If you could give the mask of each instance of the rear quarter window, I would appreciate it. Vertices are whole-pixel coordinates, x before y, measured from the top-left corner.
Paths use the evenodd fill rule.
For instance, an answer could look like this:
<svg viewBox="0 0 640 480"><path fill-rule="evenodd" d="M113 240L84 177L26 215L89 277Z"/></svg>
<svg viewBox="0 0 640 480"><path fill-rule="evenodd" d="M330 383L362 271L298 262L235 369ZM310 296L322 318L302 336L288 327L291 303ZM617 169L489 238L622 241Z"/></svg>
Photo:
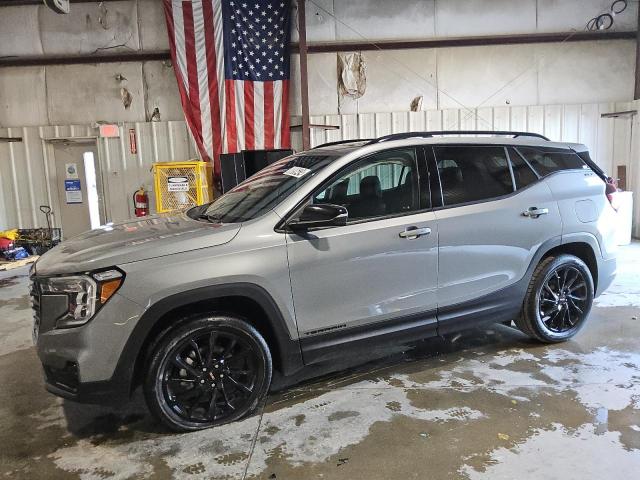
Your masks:
<svg viewBox="0 0 640 480"><path fill-rule="evenodd" d="M546 147L517 147L517 151L524 157L540 176L546 176L558 171L589 168L580 157L575 152L568 150Z"/></svg>

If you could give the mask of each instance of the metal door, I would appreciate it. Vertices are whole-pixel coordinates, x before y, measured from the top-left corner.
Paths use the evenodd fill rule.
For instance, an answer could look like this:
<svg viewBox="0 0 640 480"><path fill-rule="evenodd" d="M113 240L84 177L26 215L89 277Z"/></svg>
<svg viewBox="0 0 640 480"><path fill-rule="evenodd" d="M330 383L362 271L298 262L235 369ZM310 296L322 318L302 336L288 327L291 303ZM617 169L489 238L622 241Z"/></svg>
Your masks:
<svg viewBox="0 0 640 480"><path fill-rule="evenodd" d="M54 212L57 216L62 226L63 238L68 239L92 228L92 217L94 226L101 224L100 205L101 192L99 178L99 167L97 161L97 152L95 141L78 143L74 142L53 144L55 163L55 174L54 179L58 202L58 212ZM85 167L85 162L90 162L89 173Z"/></svg>

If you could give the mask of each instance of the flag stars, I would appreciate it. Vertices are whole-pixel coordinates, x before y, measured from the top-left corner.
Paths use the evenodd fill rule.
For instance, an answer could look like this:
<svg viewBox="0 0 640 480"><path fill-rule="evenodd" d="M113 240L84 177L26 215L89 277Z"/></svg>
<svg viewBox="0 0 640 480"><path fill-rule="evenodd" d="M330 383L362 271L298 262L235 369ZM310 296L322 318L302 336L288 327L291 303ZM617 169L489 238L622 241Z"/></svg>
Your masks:
<svg viewBox="0 0 640 480"><path fill-rule="evenodd" d="M244 80L264 81L268 80L275 81L285 78L284 58L286 42L285 35L286 2L282 0L254 0L255 6L248 0L223 0L229 2L230 7L222 21L226 22L225 28L229 32L228 42L229 50L226 54L228 65L228 73L233 79Z"/></svg>

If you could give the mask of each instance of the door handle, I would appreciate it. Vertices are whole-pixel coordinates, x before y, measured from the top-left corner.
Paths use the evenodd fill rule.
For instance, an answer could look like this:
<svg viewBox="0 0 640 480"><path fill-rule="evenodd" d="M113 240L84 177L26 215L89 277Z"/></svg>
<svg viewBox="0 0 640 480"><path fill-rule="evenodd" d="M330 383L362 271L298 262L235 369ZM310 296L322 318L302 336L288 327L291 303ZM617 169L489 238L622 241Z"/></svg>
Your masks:
<svg viewBox="0 0 640 480"><path fill-rule="evenodd" d="M522 211L522 215L526 217L537 218L541 215L544 215L549 213L549 209L547 208L543 208L531 207L523 212Z"/></svg>
<svg viewBox="0 0 640 480"><path fill-rule="evenodd" d="M427 227L420 228L414 227L416 226L406 227L406 229L398 234L400 238L411 239L417 239L418 237L427 235L431 233L431 229Z"/></svg>

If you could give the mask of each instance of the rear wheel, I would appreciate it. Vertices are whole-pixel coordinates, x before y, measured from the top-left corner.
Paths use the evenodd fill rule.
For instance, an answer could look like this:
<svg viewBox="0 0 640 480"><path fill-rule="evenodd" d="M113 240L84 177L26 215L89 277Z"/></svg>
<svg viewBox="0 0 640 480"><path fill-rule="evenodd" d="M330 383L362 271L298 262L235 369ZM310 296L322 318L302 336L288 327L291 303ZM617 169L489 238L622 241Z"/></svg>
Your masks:
<svg viewBox="0 0 640 480"><path fill-rule="evenodd" d="M565 253L556 257L545 258L537 267L531 279L525 298L521 315L516 321L516 325L526 334L543 342L551 343L564 341L574 336L582 327L586 321L592 305L594 293L593 279L589 270L585 263L577 257Z"/></svg>
<svg viewBox="0 0 640 480"><path fill-rule="evenodd" d="M238 420L253 411L268 391L272 374L272 360L266 341L255 328L243 320L225 316L209 316L195 319L167 334L159 343L152 355L144 386L146 401L152 413L162 422L175 431L187 431L198 430Z"/></svg>

